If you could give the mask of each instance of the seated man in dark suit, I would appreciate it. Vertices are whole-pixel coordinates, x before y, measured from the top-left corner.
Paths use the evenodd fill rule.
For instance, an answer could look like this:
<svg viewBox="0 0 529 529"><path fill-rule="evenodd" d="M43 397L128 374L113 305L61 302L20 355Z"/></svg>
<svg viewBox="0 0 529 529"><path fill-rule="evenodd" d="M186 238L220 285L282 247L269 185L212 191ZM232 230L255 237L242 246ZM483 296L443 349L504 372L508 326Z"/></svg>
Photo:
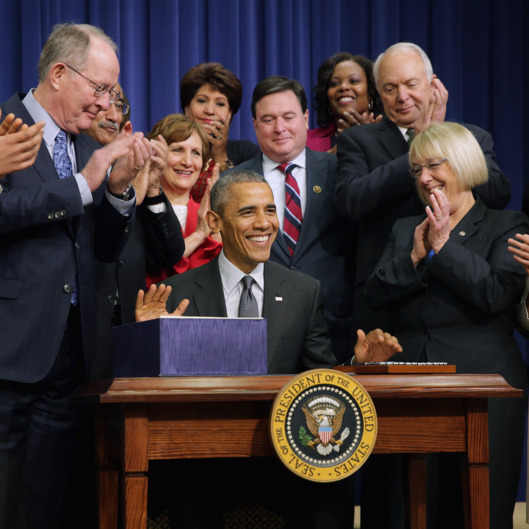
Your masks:
<svg viewBox="0 0 529 529"><path fill-rule="evenodd" d="M268 374L296 373L302 370L336 365L322 311L321 291L319 281L269 261L271 249L278 231L278 221L272 192L264 177L252 171L238 170L223 176L211 189L211 208L208 212L208 221L213 233L221 233L223 240L223 250L218 258L205 265L167 279L157 288L153 286L146 294L139 292L136 313L137 322L172 313L179 315L209 317L240 317L241 296L250 298L254 317L266 317L268 322ZM366 336L362 330L358 330L358 341L354 349L356 361L385 361L401 349L395 338L379 330L372 331ZM243 279L249 275L253 280L247 291Z"/></svg>
<svg viewBox="0 0 529 529"><path fill-rule="evenodd" d="M335 155L312 151L306 147L309 114L305 91L299 82L282 76L272 75L259 82L253 92L251 107L256 135L262 154L239 165L236 169L249 169L263 175L272 189L276 206L280 230L271 250L271 260L293 270L297 270L320 280L323 300L323 312L329 331L333 352L341 363L351 356L352 334L352 273L354 248L352 242L354 238L352 224L337 212L334 196L337 175ZM289 202L292 198L291 185L297 186L296 198L299 202L299 217L294 220ZM298 224L294 232L292 223Z"/></svg>
<svg viewBox="0 0 529 529"><path fill-rule="evenodd" d="M139 292L136 318L140 321L173 312L192 316L238 317L241 309L247 315L268 318L268 373L296 373L302 370L335 365L322 308L319 282L310 277L269 261L271 248L278 231L278 222L272 191L263 177L252 171L233 171L218 180L211 190L211 209L208 213L208 222L213 232L223 234L223 250L219 257L207 264L166 280L164 285L153 287L145 294ZM347 527L352 480L327 485L318 489L318 484L304 481L292 475L275 460L257 462L259 471L246 461L232 462L220 472L208 472L214 482L213 474L222 475L223 482L212 493L202 492L209 506L216 503L212 516L203 522L206 527L223 527L213 516L235 502L262 503L286 516L288 527L321 527L326 529ZM393 337L379 330L370 332L367 336L359 330L355 353L357 361L386 360L402 349ZM182 499L174 495L175 515L188 528L207 512L206 504L199 509L182 508ZM281 484L282 490L289 490L289 501L279 503L277 493L270 485L271 479ZM251 489L239 476L253 472ZM307 498L318 495L318 502L302 501L300 494ZM250 277L253 283L247 290L244 277ZM232 476L233 483L226 481L228 475Z"/></svg>

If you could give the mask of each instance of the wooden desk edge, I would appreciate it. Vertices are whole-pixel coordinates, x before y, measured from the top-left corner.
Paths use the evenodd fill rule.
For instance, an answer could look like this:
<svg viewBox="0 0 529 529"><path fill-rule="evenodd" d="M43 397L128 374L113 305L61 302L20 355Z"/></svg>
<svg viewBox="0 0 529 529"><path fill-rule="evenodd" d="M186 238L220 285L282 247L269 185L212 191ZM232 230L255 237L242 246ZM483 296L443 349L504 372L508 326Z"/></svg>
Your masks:
<svg viewBox="0 0 529 529"><path fill-rule="evenodd" d="M245 376L215 377L174 377L118 378L86 383L78 397L84 401L105 403L150 402L197 402L211 400L241 401L248 400L273 400L277 394L294 375L267 375L252 377ZM511 387L502 376L493 374L466 375L440 374L425 375L395 374L354 375L354 377L368 391L372 398L391 398L398 392L400 398L437 398L442 391L443 398L458 398L523 397L523 390Z"/></svg>

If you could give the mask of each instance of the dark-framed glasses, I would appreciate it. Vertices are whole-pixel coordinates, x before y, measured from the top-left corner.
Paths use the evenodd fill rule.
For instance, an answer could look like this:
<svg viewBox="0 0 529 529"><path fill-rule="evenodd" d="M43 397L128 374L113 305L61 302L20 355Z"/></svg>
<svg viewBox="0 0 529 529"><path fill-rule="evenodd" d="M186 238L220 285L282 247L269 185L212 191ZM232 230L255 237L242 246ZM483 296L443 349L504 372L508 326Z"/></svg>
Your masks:
<svg viewBox="0 0 529 529"><path fill-rule="evenodd" d="M429 164L417 165L411 166L409 172L412 177L416 178L420 177L424 168L425 168L431 173L435 173L440 167L444 162L448 162L448 159L442 157L442 159L428 163Z"/></svg>
<svg viewBox="0 0 529 529"><path fill-rule="evenodd" d="M102 97L108 92L111 100L116 100L120 97L120 93L110 88L106 85L100 85L90 79L69 65L64 63L66 67L67 67L88 81L94 87L94 96L98 98Z"/></svg>
<svg viewBox="0 0 529 529"><path fill-rule="evenodd" d="M123 114L124 115L128 113L129 109L129 105L126 103L120 98L115 98L111 97L109 103L114 105L116 109L118 112Z"/></svg>

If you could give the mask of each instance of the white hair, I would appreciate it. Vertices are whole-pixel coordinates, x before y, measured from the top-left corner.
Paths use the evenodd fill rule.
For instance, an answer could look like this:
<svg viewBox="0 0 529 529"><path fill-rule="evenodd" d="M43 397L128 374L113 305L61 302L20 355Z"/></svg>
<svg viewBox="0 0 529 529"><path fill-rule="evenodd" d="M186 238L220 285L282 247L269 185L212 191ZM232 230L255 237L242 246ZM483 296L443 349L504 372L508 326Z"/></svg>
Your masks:
<svg viewBox="0 0 529 529"><path fill-rule="evenodd" d="M431 81L433 74L433 70L431 62L427 55L422 48L415 44L410 42L400 42L391 46L378 56L373 67L373 72L377 86L378 86L378 75L380 64L383 58L387 56L401 54L415 54L420 57L424 64L426 74L429 82Z"/></svg>

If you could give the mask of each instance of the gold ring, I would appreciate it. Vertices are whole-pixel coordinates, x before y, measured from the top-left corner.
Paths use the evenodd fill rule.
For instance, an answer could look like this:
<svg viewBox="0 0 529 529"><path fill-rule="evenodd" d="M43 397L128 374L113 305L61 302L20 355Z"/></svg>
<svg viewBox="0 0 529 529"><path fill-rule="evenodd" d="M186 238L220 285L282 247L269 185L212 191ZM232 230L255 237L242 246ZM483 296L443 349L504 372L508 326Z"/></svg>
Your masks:
<svg viewBox="0 0 529 529"><path fill-rule="evenodd" d="M144 167L140 166L134 166L134 169L138 171L139 171Z"/></svg>

